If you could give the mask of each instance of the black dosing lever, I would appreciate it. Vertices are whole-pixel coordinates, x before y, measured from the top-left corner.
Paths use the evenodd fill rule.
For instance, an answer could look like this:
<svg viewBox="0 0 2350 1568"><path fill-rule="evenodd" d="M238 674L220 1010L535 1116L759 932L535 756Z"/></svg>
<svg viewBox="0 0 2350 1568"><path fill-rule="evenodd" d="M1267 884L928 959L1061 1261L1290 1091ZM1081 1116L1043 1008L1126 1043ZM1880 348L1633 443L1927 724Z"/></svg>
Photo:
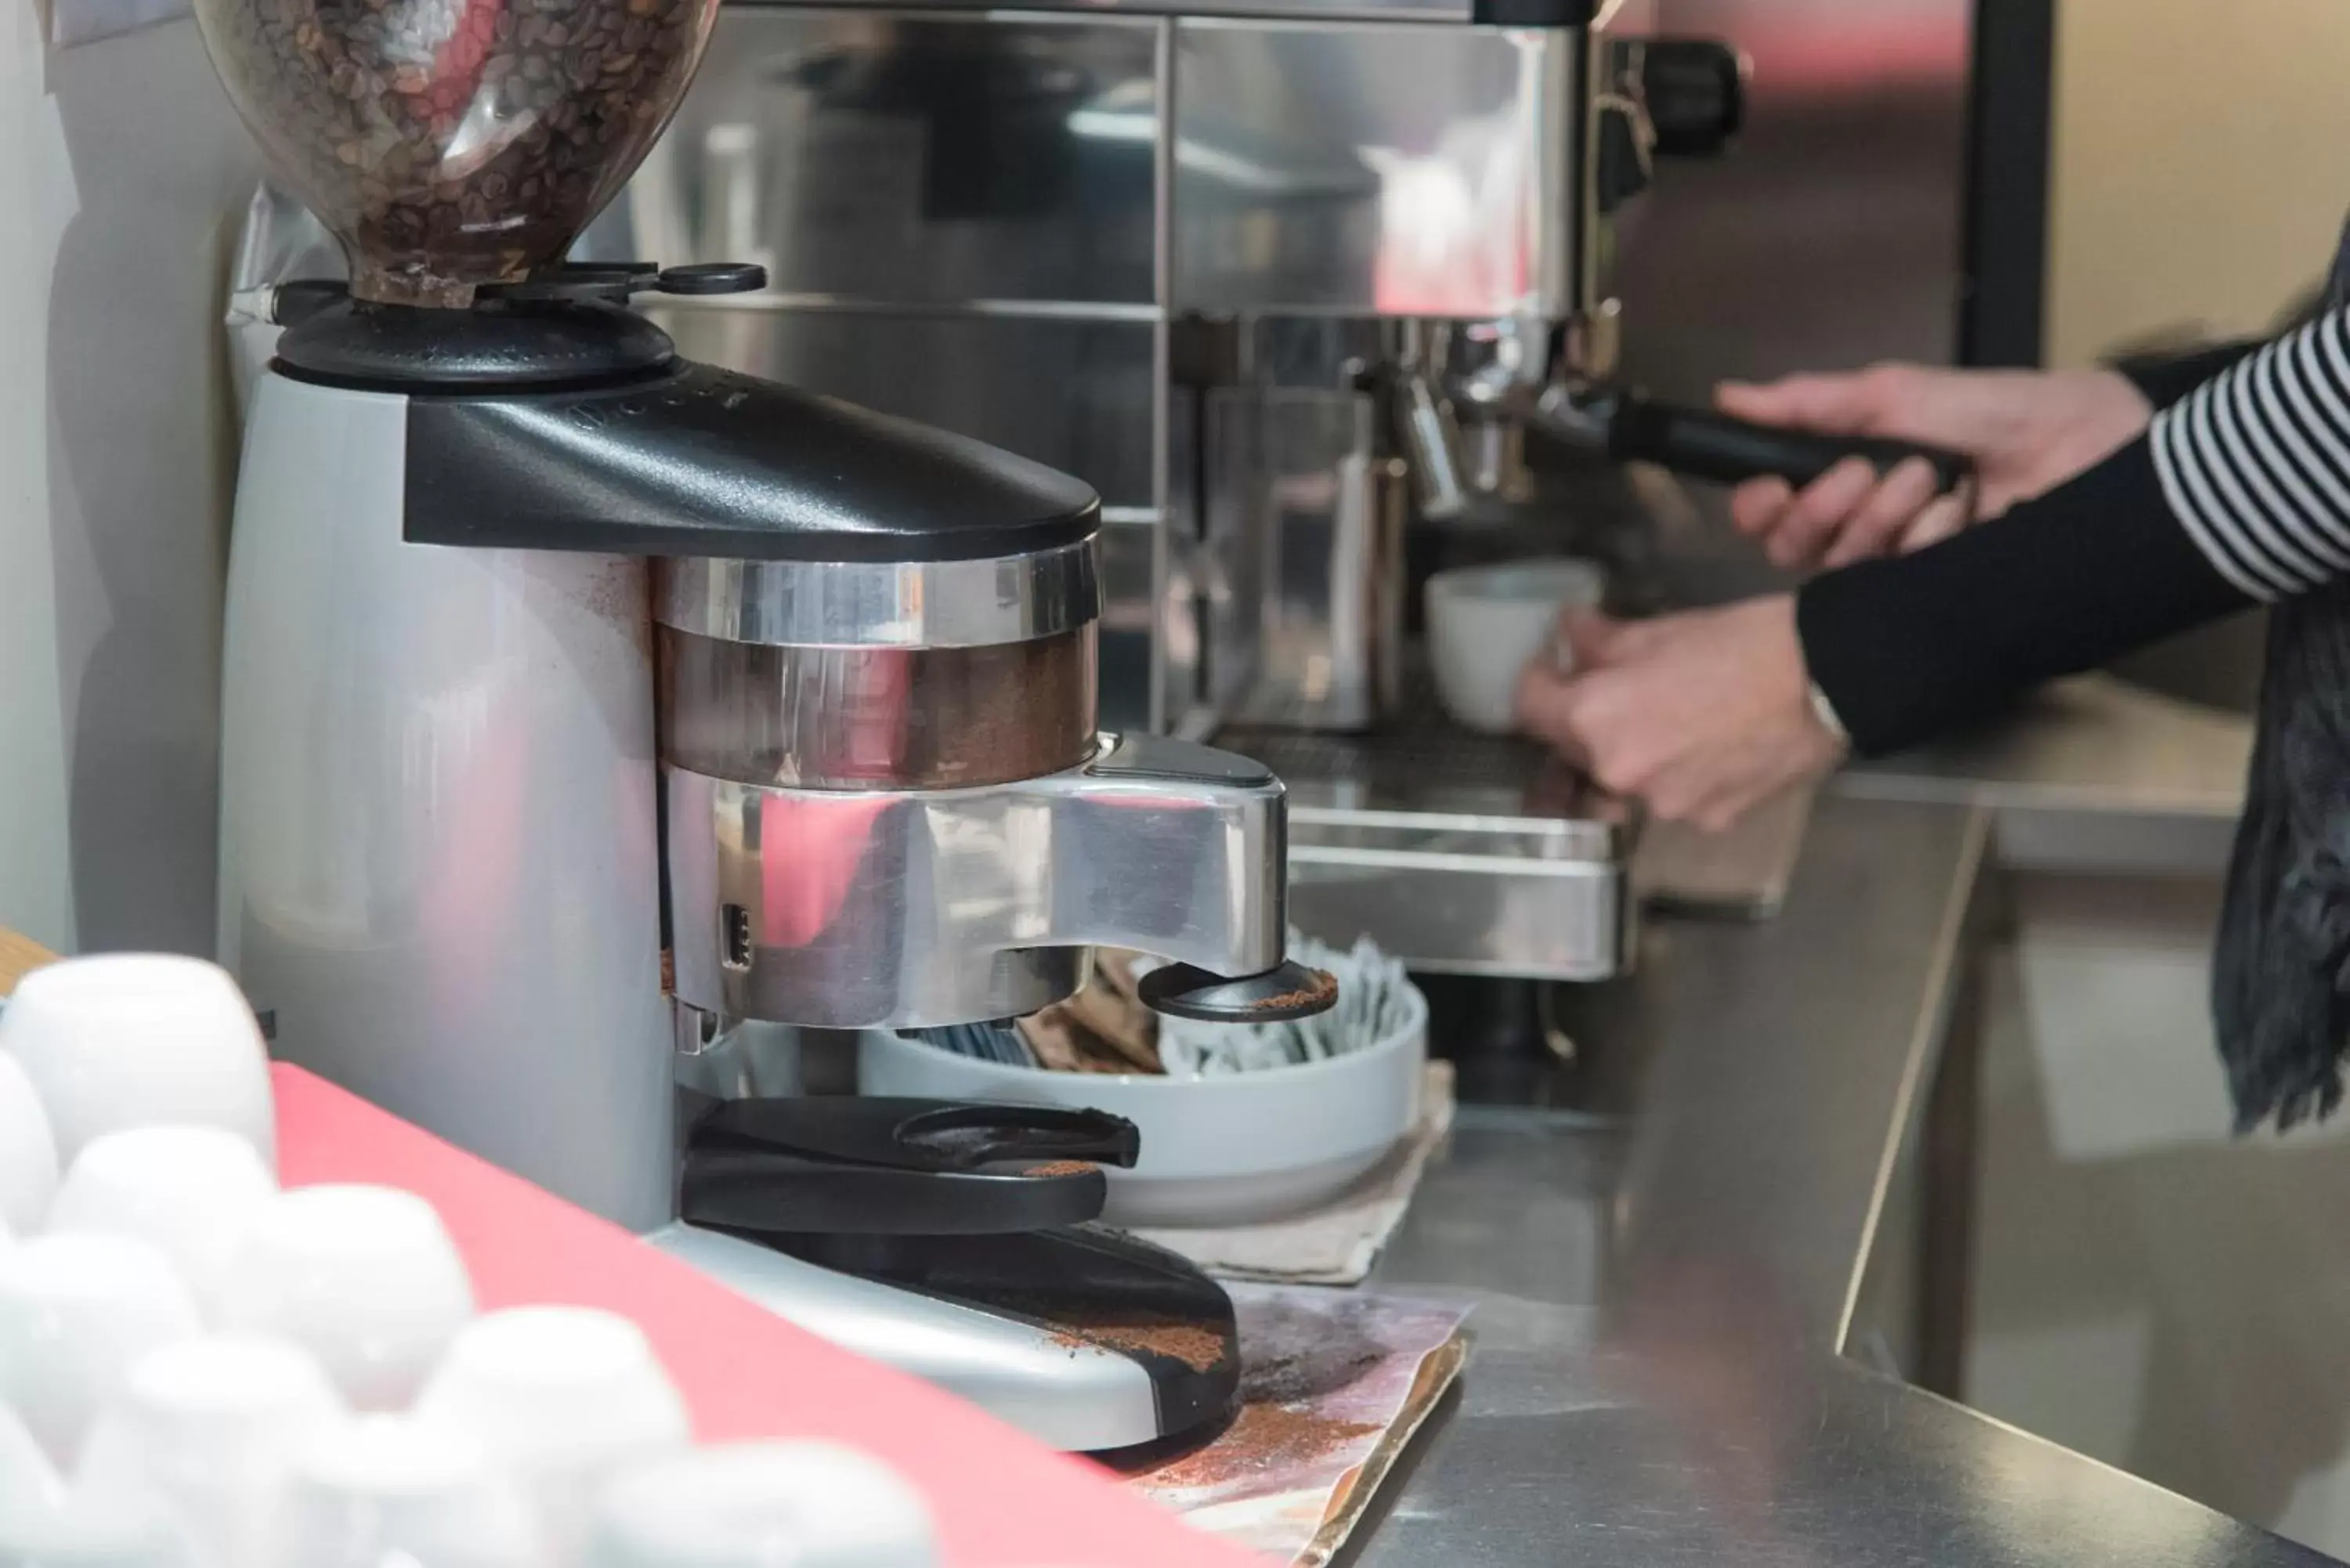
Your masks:
<svg viewBox="0 0 2350 1568"><path fill-rule="evenodd" d="M994 1235L1083 1223L1098 1217L1107 1191L1101 1166L1132 1167L1139 1154L1139 1133L1131 1122L1097 1111L888 1098L796 1096L727 1102L702 1117L689 1132L681 1188L681 1217L691 1223L737 1231L795 1234Z"/></svg>

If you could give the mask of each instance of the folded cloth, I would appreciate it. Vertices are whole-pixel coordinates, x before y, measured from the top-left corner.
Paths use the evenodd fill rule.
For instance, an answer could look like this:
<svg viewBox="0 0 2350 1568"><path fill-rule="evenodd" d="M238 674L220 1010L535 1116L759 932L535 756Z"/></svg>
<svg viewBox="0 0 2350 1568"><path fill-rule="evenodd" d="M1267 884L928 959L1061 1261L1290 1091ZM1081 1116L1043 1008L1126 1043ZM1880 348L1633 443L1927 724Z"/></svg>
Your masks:
<svg viewBox="0 0 2350 1568"><path fill-rule="evenodd" d="M1250 1226L1194 1229L1160 1228L1136 1231L1142 1238L1187 1257L1212 1273L1230 1278L1297 1284L1354 1286L1367 1278L1402 1220L1429 1158L1451 1130L1456 1107L1452 1064L1438 1061L1428 1065L1419 1124L1387 1158L1332 1201L1306 1214Z"/></svg>

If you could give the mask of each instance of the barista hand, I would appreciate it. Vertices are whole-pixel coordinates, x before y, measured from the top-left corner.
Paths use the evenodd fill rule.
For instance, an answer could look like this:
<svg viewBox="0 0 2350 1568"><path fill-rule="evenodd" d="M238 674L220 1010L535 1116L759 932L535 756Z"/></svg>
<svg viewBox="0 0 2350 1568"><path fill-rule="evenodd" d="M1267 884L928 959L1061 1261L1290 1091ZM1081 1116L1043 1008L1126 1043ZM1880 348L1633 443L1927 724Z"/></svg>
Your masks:
<svg viewBox="0 0 2350 1568"><path fill-rule="evenodd" d="M1935 495L1935 476L1922 460L1904 463L1881 480L1866 462L1849 459L1797 494L1783 479L1755 480L1739 488L1731 501L1740 531L1762 542L1772 561L1786 568L1835 567L1879 555L1908 553L2055 487L2093 466L2145 431L2153 413L2147 400L2126 378L2113 372L1964 371L1887 364L1856 373L1796 377L1762 386L1724 384L1716 394L1721 410L1741 419L1837 435L1870 435L1915 441L1965 452L1979 465L1975 495Z"/></svg>
<svg viewBox="0 0 2350 1568"><path fill-rule="evenodd" d="M1719 608L1629 623L1572 614L1562 629L1574 656L1575 673L1565 677L1538 662L1523 675L1517 696L1517 715L1525 730L1553 744L1613 793L1639 799L1659 817L1719 829L1794 782L1826 773L1840 759L1841 743L1814 711L1791 596L1776 596Z"/></svg>

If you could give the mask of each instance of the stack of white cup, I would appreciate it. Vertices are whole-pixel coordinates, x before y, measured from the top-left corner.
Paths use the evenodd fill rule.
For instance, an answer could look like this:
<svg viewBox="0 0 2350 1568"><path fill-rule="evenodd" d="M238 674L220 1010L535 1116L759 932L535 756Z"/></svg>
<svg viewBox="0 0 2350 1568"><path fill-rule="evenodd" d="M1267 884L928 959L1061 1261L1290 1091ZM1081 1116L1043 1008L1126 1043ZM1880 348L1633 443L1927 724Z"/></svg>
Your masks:
<svg viewBox="0 0 2350 1568"><path fill-rule="evenodd" d="M277 1187L266 1053L252 1012L224 971L192 959L127 955L72 961L33 972L0 1013L0 1568L935 1568L936 1533L920 1494L877 1460L828 1444L777 1442L693 1449L685 1404L639 1326L615 1314L564 1305L477 1314L464 1264L436 1211L418 1196L380 1186Z"/></svg>

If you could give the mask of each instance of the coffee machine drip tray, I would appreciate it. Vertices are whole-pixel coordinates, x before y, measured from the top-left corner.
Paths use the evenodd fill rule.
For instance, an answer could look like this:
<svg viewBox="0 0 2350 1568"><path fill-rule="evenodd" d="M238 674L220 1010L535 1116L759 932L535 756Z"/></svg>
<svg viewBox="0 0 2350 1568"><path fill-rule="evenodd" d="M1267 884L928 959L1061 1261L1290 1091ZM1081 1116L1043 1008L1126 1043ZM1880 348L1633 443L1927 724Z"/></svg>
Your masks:
<svg viewBox="0 0 2350 1568"><path fill-rule="evenodd" d="M1405 705L1412 716L1357 736L1227 726L1216 743L1263 762L1289 786L1290 919L1300 929L1341 945L1365 935L1417 971L1570 981L1603 981L1623 972L1632 961L1636 905L1628 873L1638 833L1637 813L1603 794L1532 742L1471 733L1440 719L1432 700Z"/></svg>

